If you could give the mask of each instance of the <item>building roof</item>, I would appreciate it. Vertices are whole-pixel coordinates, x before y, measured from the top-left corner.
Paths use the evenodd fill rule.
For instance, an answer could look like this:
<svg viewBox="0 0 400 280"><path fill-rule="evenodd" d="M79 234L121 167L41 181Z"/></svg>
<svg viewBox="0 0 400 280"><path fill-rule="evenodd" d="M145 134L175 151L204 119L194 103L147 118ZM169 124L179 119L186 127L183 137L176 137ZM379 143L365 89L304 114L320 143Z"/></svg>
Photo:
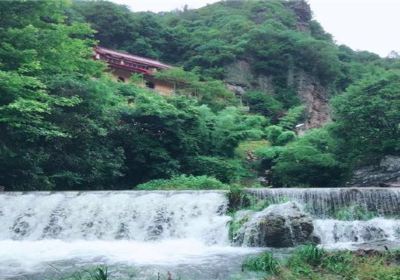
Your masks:
<svg viewBox="0 0 400 280"><path fill-rule="evenodd" d="M98 46L94 49L96 53L102 55L110 56L117 59L125 60L131 62L142 64L147 66L152 67L159 69L168 69L173 67L171 66L163 63L156 60L151 59L138 56L126 53L108 49L103 47Z"/></svg>

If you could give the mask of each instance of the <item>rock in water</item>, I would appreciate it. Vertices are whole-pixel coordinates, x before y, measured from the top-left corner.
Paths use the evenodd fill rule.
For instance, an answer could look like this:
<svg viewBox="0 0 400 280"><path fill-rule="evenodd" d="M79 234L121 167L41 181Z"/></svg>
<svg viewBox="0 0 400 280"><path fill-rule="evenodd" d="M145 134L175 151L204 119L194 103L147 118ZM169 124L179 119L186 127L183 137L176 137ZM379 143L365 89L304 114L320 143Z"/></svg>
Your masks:
<svg viewBox="0 0 400 280"><path fill-rule="evenodd" d="M314 228L312 219L300 209L296 203L292 202L287 203L272 205L265 209L259 212L249 211L241 211L237 214L233 223L237 225L241 225L237 231L232 233L233 242L237 245L244 245L252 247L274 247L278 248L285 247L290 247L310 242L319 243L319 240L313 234Z"/></svg>

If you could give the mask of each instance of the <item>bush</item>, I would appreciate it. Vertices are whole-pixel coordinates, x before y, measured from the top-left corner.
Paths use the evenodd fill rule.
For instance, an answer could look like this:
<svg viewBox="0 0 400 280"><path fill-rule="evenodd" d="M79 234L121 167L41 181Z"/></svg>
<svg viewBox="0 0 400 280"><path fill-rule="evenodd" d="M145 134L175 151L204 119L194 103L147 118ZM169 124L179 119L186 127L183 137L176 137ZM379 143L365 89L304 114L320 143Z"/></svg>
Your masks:
<svg viewBox="0 0 400 280"><path fill-rule="evenodd" d="M289 130L294 129L296 125L304 121L305 117L305 107L304 105L300 105L289 109L286 113L284 117L280 118L279 122L279 126Z"/></svg>
<svg viewBox="0 0 400 280"><path fill-rule="evenodd" d="M272 144L273 145L277 145L278 139L278 138L283 132L283 128L279 126L273 125L268 127L267 126L266 131L267 138Z"/></svg>
<svg viewBox="0 0 400 280"><path fill-rule="evenodd" d="M240 160L236 160L218 157L200 156L189 158L185 167L185 173L191 174L196 176L205 175L214 177L224 183L230 183L236 181L247 174Z"/></svg>
<svg viewBox="0 0 400 280"><path fill-rule="evenodd" d="M334 98L333 104L336 122L335 133L337 138L341 139L341 149L351 160L361 164L377 161L384 156L388 154L400 154L400 101L400 74L397 72L386 71L386 72L367 77L363 80L347 89L347 92Z"/></svg>
<svg viewBox="0 0 400 280"><path fill-rule="evenodd" d="M283 104L274 98L274 96L268 93L262 92L247 92L244 97L244 101L249 105L250 111L254 113L258 113L271 118L273 120L277 120L278 117L283 110Z"/></svg>
<svg viewBox="0 0 400 280"><path fill-rule="evenodd" d="M294 141L296 138L296 134L292 131L285 131L280 134L276 140L276 145L283 146L289 143L290 142Z"/></svg>
<svg viewBox="0 0 400 280"><path fill-rule="evenodd" d="M167 179L160 179L152 180L146 183L140 184L135 189L142 190L200 190L225 189L229 189L229 186L212 177L204 176L193 176L182 175Z"/></svg>
<svg viewBox="0 0 400 280"><path fill-rule="evenodd" d="M279 271L280 266L279 262L275 259L271 253L267 252L255 257L251 257L244 261L242 268L247 270L254 271L260 271L265 272L271 274L277 274Z"/></svg>
<svg viewBox="0 0 400 280"><path fill-rule="evenodd" d="M284 147L275 161L277 163L272 167L274 180L279 184L290 186L298 186L327 187L336 186L340 184L344 178L346 167L336 158L336 143L326 129L319 129L309 132L304 136Z"/></svg>

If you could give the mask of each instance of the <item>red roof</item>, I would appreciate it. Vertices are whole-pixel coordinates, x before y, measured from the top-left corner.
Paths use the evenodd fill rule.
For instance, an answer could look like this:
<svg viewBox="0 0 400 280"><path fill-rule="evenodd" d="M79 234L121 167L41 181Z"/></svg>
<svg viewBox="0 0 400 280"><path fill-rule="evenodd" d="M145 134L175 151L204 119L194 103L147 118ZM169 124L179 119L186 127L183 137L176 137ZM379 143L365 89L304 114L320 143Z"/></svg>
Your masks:
<svg viewBox="0 0 400 280"><path fill-rule="evenodd" d="M172 66L162 63L156 60L151 59L133 55L126 53L116 51L97 46L95 49L96 53L101 55L110 56L117 59L125 60L129 62L132 62L159 69L168 69L172 67Z"/></svg>

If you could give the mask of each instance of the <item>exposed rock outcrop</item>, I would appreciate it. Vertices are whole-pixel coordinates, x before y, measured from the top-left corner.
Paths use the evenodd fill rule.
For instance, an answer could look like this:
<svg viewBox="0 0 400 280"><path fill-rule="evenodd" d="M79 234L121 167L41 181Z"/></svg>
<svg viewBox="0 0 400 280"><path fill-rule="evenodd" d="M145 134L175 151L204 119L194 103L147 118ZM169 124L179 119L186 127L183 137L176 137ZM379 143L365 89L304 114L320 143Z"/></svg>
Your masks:
<svg viewBox="0 0 400 280"><path fill-rule="evenodd" d="M238 230L234 232L232 237L235 245L244 245L254 247L274 247L278 248L295 246L301 244L312 242L318 242L318 238L313 235L314 228L312 219L300 209L296 203L292 202L288 202L282 204L272 205L260 212L248 211L240 211L235 218L235 222L240 226Z"/></svg>
<svg viewBox="0 0 400 280"><path fill-rule="evenodd" d="M297 18L297 29L304 32L309 30L309 22L311 21L312 17L312 13L311 9L309 5L306 1L302 0L293 0L285 2L284 2L287 7L293 11Z"/></svg>
<svg viewBox="0 0 400 280"><path fill-rule="evenodd" d="M288 87L292 88L296 91L299 98L306 105L306 120L303 130L320 127L331 120L328 96L326 88L322 86L318 79L300 70L293 67L290 67L287 74L287 83ZM227 84L229 89L239 96L241 96L248 90L260 90L268 94L274 95L276 91L274 84L273 76L259 75L255 75L251 69L250 63L244 60L239 60L225 67L226 73L225 81Z"/></svg>
<svg viewBox="0 0 400 280"><path fill-rule="evenodd" d="M320 84L318 80L303 72L298 72L296 79L296 86L298 95L303 102L306 106L306 111L307 117L305 125L305 129L308 129L320 127L331 120L330 115L330 110L327 95L326 89Z"/></svg>
<svg viewBox="0 0 400 280"><path fill-rule="evenodd" d="M400 156L387 156L382 159L378 165L371 166L367 166L359 169L354 172L353 176L348 185L352 187L375 187L379 186L384 187L400 187Z"/></svg>

